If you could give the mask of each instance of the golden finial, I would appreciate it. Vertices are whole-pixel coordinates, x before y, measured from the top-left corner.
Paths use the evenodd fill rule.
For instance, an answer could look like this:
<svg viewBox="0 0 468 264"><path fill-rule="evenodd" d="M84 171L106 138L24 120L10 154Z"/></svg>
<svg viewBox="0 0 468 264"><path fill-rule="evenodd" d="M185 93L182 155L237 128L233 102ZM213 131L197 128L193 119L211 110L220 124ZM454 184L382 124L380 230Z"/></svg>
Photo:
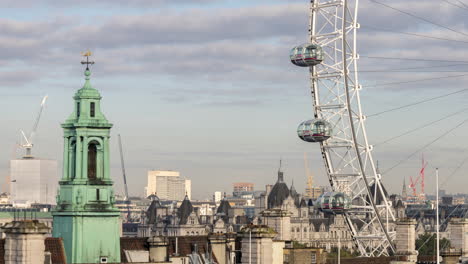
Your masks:
<svg viewBox="0 0 468 264"><path fill-rule="evenodd" d="M81 55L85 57L88 57L92 55L92 52L88 50L84 52L81 52Z"/></svg>
<svg viewBox="0 0 468 264"><path fill-rule="evenodd" d="M86 61L81 61L81 64L86 64L87 66L86 70L89 70L89 66L90 64L94 64L94 61L89 61L89 58L92 54L92 52L88 50L84 52L81 52L81 55L85 57L86 57Z"/></svg>

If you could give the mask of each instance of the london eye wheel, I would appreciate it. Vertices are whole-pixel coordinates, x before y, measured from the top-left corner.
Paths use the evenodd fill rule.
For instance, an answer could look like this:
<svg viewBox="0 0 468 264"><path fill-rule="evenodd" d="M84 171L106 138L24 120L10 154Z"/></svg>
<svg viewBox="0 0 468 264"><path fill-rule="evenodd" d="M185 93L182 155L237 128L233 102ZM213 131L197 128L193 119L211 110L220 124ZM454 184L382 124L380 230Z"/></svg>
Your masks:
<svg viewBox="0 0 468 264"><path fill-rule="evenodd" d="M336 212L344 215L357 248L362 256L384 256L392 254L394 250L393 241L396 235L390 223L396 220L391 209L391 205L381 181L381 175L375 165L372 155L373 146L369 144L365 127L366 118L362 111L360 99L360 91L362 87L359 82L358 75L357 31L359 27L357 20L359 0L310 0L309 42L295 47L291 50L290 57L292 63L298 66L309 68L314 112L314 119L306 121L300 124L298 130L299 137L305 141L319 143L324 162L331 186L334 192L344 193L352 201L349 209Z"/></svg>

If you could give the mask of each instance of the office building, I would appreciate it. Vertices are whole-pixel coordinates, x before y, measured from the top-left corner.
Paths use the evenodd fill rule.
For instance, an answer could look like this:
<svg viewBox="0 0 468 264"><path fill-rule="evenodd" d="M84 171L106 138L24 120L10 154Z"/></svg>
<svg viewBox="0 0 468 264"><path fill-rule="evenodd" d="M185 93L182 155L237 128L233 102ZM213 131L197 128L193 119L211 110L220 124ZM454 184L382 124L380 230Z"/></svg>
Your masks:
<svg viewBox="0 0 468 264"><path fill-rule="evenodd" d="M148 184L146 188L147 196L155 194L162 200L184 200L185 194L191 199L191 180L180 177L180 173L177 171L158 171L154 170L152 171L148 171Z"/></svg>
<svg viewBox="0 0 468 264"><path fill-rule="evenodd" d="M243 182L239 182L237 183L233 183L233 196L237 197L241 196L245 194L252 194L254 190L254 184L252 183Z"/></svg>
<svg viewBox="0 0 468 264"><path fill-rule="evenodd" d="M29 206L34 203L47 204L54 204L56 203L55 199L58 186L58 178L57 161L33 158L14 159L10 161L10 190L12 203L18 206Z"/></svg>

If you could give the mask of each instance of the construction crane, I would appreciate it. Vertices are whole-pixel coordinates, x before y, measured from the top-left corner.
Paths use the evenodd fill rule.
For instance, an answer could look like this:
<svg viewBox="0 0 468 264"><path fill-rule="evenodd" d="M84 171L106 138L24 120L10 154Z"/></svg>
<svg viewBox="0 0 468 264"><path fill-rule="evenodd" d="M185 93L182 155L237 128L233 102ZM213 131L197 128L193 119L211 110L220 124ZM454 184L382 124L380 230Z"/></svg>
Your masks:
<svg viewBox="0 0 468 264"><path fill-rule="evenodd" d="M414 180L412 176L410 176L410 183L409 187L412 189L412 193L414 197L417 197L418 195L416 190L416 186L419 182L421 186L421 191L420 195L424 195L425 193L425 169L428 164L424 159L424 156L422 156L422 166L419 173L419 176L415 179Z"/></svg>
<svg viewBox="0 0 468 264"><path fill-rule="evenodd" d="M31 131L28 137L24 131L20 129L21 135L22 133L22 138L20 146L26 150L25 158L26 157L31 158L32 156L32 152L34 137L36 133L41 116L48 96L44 96L41 102L40 109L36 118L35 122Z"/></svg>
<svg viewBox="0 0 468 264"><path fill-rule="evenodd" d="M121 164L123 178L125 194L124 201L126 205L127 211L126 221L129 222L131 214L130 211L130 203L129 199L128 188L126 179L126 175L124 161L123 151L120 133L118 136L119 142L119 148L120 152Z"/></svg>

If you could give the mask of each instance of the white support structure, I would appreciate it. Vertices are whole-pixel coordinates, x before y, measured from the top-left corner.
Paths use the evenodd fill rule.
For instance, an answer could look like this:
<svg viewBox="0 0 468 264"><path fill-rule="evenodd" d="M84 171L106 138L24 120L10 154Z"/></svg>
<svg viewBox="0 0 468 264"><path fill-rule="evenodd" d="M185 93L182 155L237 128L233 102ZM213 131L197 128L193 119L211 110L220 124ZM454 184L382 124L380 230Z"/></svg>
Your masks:
<svg viewBox="0 0 468 264"><path fill-rule="evenodd" d="M359 58L357 51L357 31L359 27L357 19L359 0L311 0L310 11L309 39L310 43L320 46L323 50L325 56L323 62L310 68L311 92L313 99L315 118L326 120L332 125L333 133L331 138L320 143L322 154L329 179L333 191L346 193L353 200L353 206L345 215L354 240L359 251L362 256L387 256L395 251L392 242L395 238L395 230L388 226L389 221L394 222L395 218L391 206L381 182L381 175L374 164L372 153L372 145L369 144L365 127L365 116L362 111L359 93L362 87L359 83L357 62Z"/></svg>

